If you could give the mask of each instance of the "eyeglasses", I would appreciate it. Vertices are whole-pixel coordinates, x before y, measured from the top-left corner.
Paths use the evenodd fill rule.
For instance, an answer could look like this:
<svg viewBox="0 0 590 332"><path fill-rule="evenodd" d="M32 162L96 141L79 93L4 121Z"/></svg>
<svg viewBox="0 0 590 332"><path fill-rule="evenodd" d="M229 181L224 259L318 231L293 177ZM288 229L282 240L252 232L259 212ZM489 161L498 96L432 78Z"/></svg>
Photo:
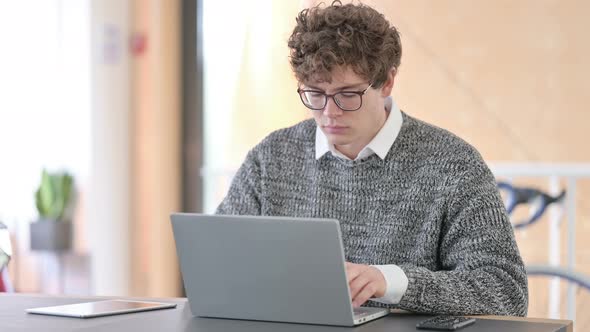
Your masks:
<svg viewBox="0 0 590 332"><path fill-rule="evenodd" d="M314 110L320 110L324 109L328 102L328 98L332 98L338 107L344 111L356 111L362 107L362 97L372 85L372 82L364 91L343 91L333 94L327 94L318 90L297 88L297 91L304 105L308 108Z"/></svg>

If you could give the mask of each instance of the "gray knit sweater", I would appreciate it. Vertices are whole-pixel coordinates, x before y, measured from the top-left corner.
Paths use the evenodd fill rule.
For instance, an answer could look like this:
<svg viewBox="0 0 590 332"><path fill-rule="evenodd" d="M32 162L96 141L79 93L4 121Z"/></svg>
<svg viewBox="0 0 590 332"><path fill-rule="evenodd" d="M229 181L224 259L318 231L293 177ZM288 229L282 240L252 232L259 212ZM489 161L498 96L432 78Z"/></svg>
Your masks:
<svg viewBox="0 0 590 332"><path fill-rule="evenodd" d="M496 187L495 179L477 151L463 140L444 130L403 114L402 128L384 161L374 154L364 160L354 161L345 160L327 153L317 161L315 155L315 124L312 119L272 133L250 151L234 178L228 193L215 213L222 214L259 215L317 218L334 218L340 221L346 261L375 265L396 264L402 268L409 280L406 292L397 306L371 302L367 304L374 306L395 307L417 312L448 314L467 314L526 315L528 302L527 277L506 212Z"/></svg>

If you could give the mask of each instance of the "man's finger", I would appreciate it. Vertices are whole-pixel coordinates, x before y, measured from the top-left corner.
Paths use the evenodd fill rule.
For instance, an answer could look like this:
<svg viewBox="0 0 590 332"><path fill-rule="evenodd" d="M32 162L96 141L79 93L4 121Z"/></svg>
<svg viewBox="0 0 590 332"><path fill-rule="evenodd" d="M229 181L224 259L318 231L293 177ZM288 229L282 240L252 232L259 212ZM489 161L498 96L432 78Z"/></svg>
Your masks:
<svg viewBox="0 0 590 332"><path fill-rule="evenodd" d="M362 266L357 264L350 263L346 263L345 267L346 269L347 283L349 283L349 284L360 275L363 271L364 270Z"/></svg>
<svg viewBox="0 0 590 332"><path fill-rule="evenodd" d="M361 274L351 282L349 284L351 299L355 300L354 299L358 294L370 281L365 274Z"/></svg>
<svg viewBox="0 0 590 332"><path fill-rule="evenodd" d="M357 295L353 300L353 306L355 307L359 307L372 297L375 293L377 288L374 282L372 282L365 285L365 286Z"/></svg>

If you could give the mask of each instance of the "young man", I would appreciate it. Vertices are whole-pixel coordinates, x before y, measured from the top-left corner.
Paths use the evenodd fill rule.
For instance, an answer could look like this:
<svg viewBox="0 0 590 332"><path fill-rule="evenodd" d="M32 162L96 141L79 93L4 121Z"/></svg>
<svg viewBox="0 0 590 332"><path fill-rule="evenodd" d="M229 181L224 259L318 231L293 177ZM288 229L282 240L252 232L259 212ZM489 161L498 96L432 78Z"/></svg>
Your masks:
<svg viewBox="0 0 590 332"><path fill-rule="evenodd" d="M235 177L227 195L216 211L220 214L231 214L334 218L340 221L347 262L347 272L353 304L394 307L419 312L449 314L467 314L526 315L528 298L526 274L506 212L496 187L495 179L477 151L466 142L446 131L418 120L402 112L390 97L401 56L401 46L398 32L382 15L370 7L334 2L331 6L306 9L297 16L297 24L288 42L291 52L291 65L299 82L298 92L304 105L311 110L314 118L272 133L250 151Z"/></svg>

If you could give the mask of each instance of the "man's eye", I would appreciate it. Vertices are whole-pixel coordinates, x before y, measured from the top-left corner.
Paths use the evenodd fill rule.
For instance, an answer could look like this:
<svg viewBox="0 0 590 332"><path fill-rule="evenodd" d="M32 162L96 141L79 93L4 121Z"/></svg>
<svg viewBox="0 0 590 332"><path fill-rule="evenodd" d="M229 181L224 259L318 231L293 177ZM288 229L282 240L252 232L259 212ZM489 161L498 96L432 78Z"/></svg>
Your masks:
<svg viewBox="0 0 590 332"><path fill-rule="evenodd" d="M339 94L341 95L340 96L347 98L352 98L357 96L357 94L356 93L348 92L343 92Z"/></svg>

